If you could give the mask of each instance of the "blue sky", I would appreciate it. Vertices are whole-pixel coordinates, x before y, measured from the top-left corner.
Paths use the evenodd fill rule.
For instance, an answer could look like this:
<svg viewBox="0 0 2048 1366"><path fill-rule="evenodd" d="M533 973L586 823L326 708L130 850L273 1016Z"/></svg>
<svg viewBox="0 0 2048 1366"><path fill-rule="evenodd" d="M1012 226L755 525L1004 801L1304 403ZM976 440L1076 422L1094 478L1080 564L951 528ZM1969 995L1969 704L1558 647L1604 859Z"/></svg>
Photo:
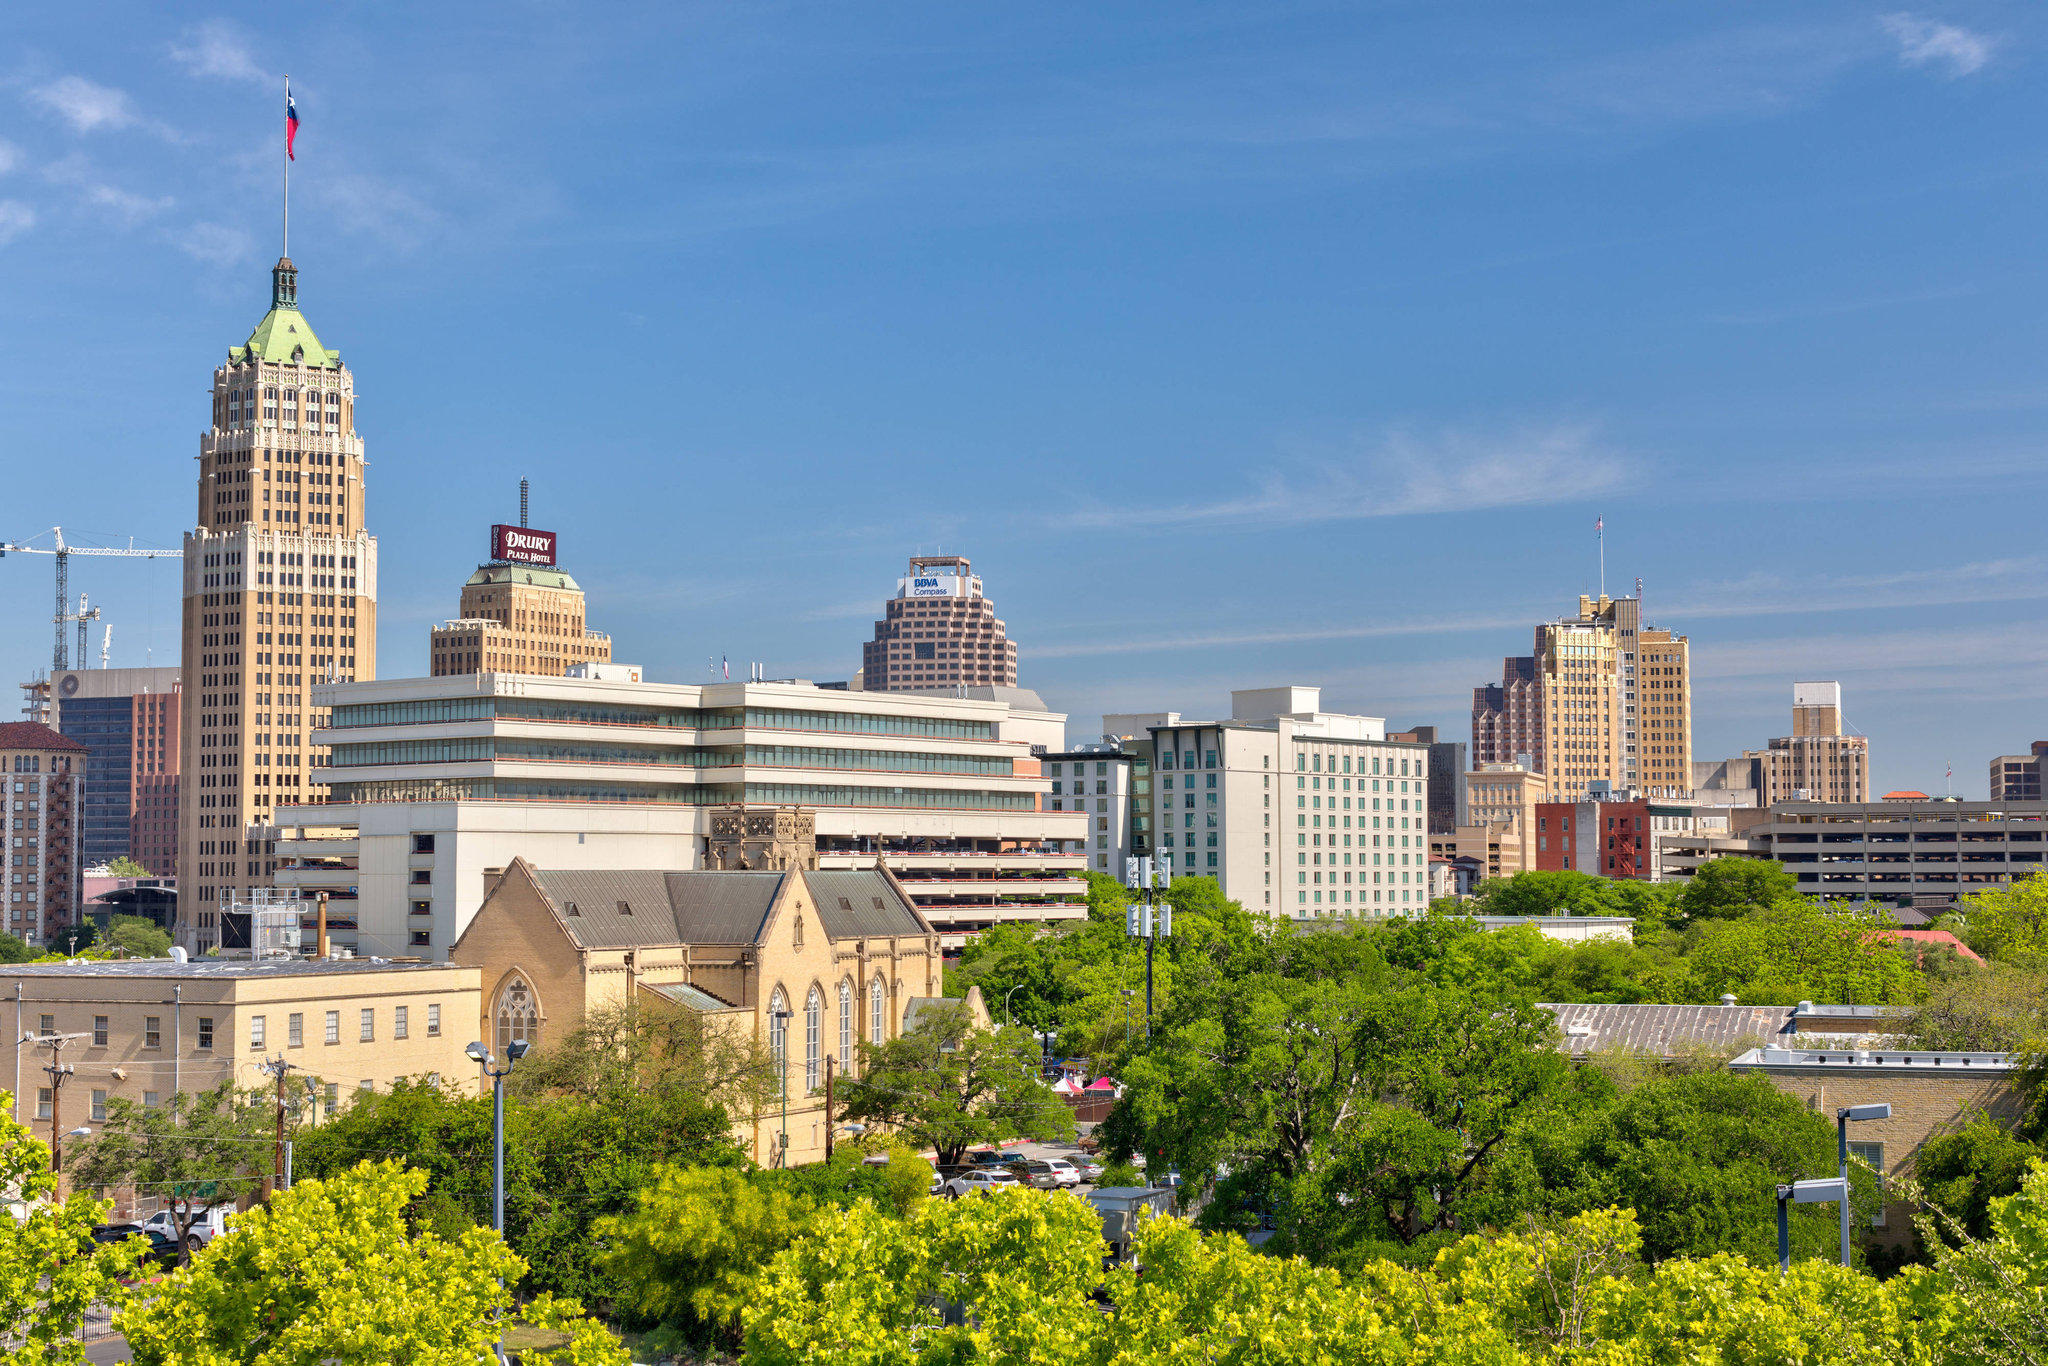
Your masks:
<svg viewBox="0 0 2048 1366"><path fill-rule="evenodd" d="M261 31L196 5L13 6L0 26L0 533L175 544L193 520L195 457L211 369L261 316L276 246L283 72L302 111L291 241L306 315L355 370L382 566L381 673L423 673L427 626L447 616L523 474L621 657L691 682L712 653L805 677L845 677L910 552L969 553L1019 644L1024 678L1089 733L1104 709L1217 713L1230 687L1319 681L1328 705L1466 732L1470 690L1596 580L1594 518L1606 517L1609 587L1645 580L1650 618L1692 636L1698 755L1717 758L1784 732L1795 678L1841 678L1850 722L1872 736L1876 784L1982 794L1985 759L2048 733L2044 210L2043 11L2025 4L1853 5L382 5L327 3L270 9ZM175 657L178 578L163 562L76 561L72 580L108 609L117 666ZM48 664L49 559L0 560L0 669L10 681Z"/></svg>

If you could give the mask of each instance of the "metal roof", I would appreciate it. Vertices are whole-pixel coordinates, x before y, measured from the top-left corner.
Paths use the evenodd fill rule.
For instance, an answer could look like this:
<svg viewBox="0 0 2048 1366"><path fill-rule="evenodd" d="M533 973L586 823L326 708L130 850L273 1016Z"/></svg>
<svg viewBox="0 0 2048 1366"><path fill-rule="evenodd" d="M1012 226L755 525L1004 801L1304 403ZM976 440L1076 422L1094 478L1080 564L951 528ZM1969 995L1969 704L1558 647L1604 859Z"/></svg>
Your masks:
<svg viewBox="0 0 2048 1366"><path fill-rule="evenodd" d="M700 1011L718 1011L740 1008L696 986L685 983L654 984L642 982L643 987L681 1005Z"/></svg>
<svg viewBox="0 0 2048 1366"><path fill-rule="evenodd" d="M1575 1057L1610 1048L1669 1058L1684 1047L1736 1053L1749 1049L1774 1046L1792 1032L1793 1006L1539 1003L1556 1018L1567 1053Z"/></svg>
<svg viewBox="0 0 2048 1366"><path fill-rule="evenodd" d="M876 870L813 871L803 875L814 897L828 936L834 939L922 936L930 930L888 877Z"/></svg>
<svg viewBox="0 0 2048 1366"><path fill-rule="evenodd" d="M778 872L581 871L537 870L534 875L581 948L618 948L694 943L756 944L786 874Z"/></svg>

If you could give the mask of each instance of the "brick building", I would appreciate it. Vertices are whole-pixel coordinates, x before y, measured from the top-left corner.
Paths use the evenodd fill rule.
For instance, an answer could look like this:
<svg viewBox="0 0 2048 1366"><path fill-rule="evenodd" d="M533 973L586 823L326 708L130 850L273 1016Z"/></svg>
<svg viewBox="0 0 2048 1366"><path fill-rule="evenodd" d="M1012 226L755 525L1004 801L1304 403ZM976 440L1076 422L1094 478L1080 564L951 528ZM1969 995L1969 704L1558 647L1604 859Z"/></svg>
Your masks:
<svg viewBox="0 0 2048 1366"><path fill-rule="evenodd" d="M63 928L80 922L83 863L81 827L85 782L89 769L87 747L47 726L31 722L0 723L0 781L4 781L6 839L0 842L0 895L4 895L4 930L33 945L55 945Z"/></svg>
<svg viewBox="0 0 2048 1366"><path fill-rule="evenodd" d="M1536 804L1536 868L1541 871L1577 871L1608 878L1649 879L1652 823L1649 802L1644 798L1611 801L1545 802Z"/></svg>

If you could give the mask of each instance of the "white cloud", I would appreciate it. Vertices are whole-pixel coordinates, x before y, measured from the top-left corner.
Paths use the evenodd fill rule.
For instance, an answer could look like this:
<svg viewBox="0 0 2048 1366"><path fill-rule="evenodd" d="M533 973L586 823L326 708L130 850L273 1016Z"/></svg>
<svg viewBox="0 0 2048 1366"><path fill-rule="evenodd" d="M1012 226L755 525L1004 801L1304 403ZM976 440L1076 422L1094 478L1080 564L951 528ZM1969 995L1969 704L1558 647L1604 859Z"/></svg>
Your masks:
<svg viewBox="0 0 2048 1366"><path fill-rule="evenodd" d="M267 81L271 78L256 62L239 30L225 21L212 20L189 29L180 41L172 44L169 50L170 57L194 77L258 83Z"/></svg>
<svg viewBox="0 0 2048 1366"><path fill-rule="evenodd" d="M1997 45L1997 40L1987 35L1908 13L1894 13L1881 17L1880 24L1897 43L1901 62L1908 66L1932 66L1944 68L1951 77L1971 75L1986 65Z"/></svg>
<svg viewBox="0 0 2048 1366"><path fill-rule="evenodd" d="M253 240L247 230L215 223L202 222L193 224L173 235L172 241L181 250L203 263L219 266L229 266L247 258L253 250Z"/></svg>
<svg viewBox="0 0 2048 1366"><path fill-rule="evenodd" d="M86 202L130 223L137 223L168 210L176 202L170 197L153 197L137 194L106 183L83 186L82 193Z"/></svg>
<svg viewBox="0 0 2048 1366"><path fill-rule="evenodd" d="M5 246L32 228L36 221L36 215L30 206L19 200L0 200L0 246Z"/></svg>
<svg viewBox="0 0 2048 1366"><path fill-rule="evenodd" d="M1303 474L1268 472L1257 490L1218 502L1155 506L1131 505L1061 515L1062 524L1087 527L1278 526L1478 510L1579 500L1618 487L1628 470L1623 458L1599 448L1588 425L1561 425L1498 436L1449 432L1425 439L1397 432L1348 463L1328 462Z"/></svg>
<svg viewBox="0 0 2048 1366"><path fill-rule="evenodd" d="M1656 613L1677 620L1683 619L1908 608L1983 603L2029 601L2048 598L2048 562L2038 557L2014 557L1952 566L1921 567L1861 575L1813 575L1796 578L1760 573L1729 581L1696 583L1681 591L1682 601L1673 607L1654 601Z"/></svg>
<svg viewBox="0 0 2048 1366"><path fill-rule="evenodd" d="M327 176L317 183L316 198L343 226L376 236L404 248L412 248L441 227L443 216L423 200L403 188L372 175L359 173L340 173Z"/></svg>
<svg viewBox="0 0 2048 1366"><path fill-rule="evenodd" d="M19 148L4 139L0 139L0 174L6 174L16 169L21 163L21 154Z"/></svg>
<svg viewBox="0 0 2048 1366"><path fill-rule="evenodd" d="M75 76L66 76L29 90L30 99L61 118L79 132L129 127L139 122L125 93Z"/></svg>

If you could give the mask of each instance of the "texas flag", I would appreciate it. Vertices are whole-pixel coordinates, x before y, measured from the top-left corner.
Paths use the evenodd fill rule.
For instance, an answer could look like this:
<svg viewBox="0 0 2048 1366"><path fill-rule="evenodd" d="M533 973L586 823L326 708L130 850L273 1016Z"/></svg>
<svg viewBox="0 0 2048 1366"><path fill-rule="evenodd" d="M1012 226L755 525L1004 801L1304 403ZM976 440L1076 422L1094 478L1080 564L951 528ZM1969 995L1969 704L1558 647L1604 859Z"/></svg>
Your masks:
<svg viewBox="0 0 2048 1366"><path fill-rule="evenodd" d="M287 116L286 120L287 134L287 149L288 159L295 160L295 154L293 148L296 134L299 127L299 117L292 97L287 94Z"/></svg>

